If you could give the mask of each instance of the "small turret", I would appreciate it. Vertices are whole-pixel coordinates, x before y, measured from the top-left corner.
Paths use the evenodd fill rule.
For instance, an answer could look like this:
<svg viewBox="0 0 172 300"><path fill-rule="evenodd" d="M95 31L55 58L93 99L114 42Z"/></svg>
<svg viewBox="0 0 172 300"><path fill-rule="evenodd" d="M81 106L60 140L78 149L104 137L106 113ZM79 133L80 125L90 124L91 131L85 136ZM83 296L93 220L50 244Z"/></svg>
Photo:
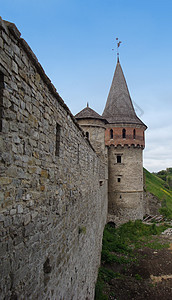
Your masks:
<svg viewBox="0 0 172 300"><path fill-rule="evenodd" d="M103 154L105 154L105 132L106 128L105 124L108 122L101 116L88 106L88 102L87 105L82 111L75 115L75 117L77 120L79 125L81 126L84 131L86 136L90 141L98 155Z"/></svg>

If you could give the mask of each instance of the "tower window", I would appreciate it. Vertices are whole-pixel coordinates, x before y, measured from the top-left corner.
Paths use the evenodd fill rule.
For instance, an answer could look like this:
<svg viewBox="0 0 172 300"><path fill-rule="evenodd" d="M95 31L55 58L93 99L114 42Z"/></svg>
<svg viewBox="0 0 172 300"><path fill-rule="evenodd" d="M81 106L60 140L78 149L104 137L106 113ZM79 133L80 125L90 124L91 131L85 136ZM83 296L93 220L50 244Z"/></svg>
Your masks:
<svg viewBox="0 0 172 300"><path fill-rule="evenodd" d="M86 132L86 138L89 139L89 132Z"/></svg>
<svg viewBox="0 0 172 300"><path fill-rule="evenodd" d="M103 181L101 179L99 182L100 187L101 186L103 185Z"/></svg>
<svg viewBox="0 0 172 300"><path fill-rule="evenodd" d="M0 131L2 131L2 123L3 109L3 95L4 81L4 77L3 73L0 72Z"/></svg>
<svg viewBox="0 0 172 300"><path fill-rule="evenodd" d="M117 155L117 163L121 163L121 155Z"/></svg>
<svg viewBox="0 0 172 300"><path fill-rule="evenodd" d="M113 139L113 129L110 129L110 139Z"/></svg>
<svg viewBox="0 0 172 300"><path fill-rule="evenodd" d="M122 132L122 138L126 138L126 129L123 129Z"/></svg>
<svg viewBox="0 0 172 300"><path fill-rule="evenodd" d="M55 155L58 156L59 156L60 144L60 139L61 127L57 122L56 127L56 144Z"/></svg>
<svg viewBox="0 0 172 300"><path fill-rule="evenodd" d="M119 183L120 181L121 183L121 178L120 177L117 179Z"/></svg>
<svg viewBox="0 0 172 300"><path fill-rule="evenodd" d="M136 130L134 128L133 133L133 139L136 139Z"/></svg>

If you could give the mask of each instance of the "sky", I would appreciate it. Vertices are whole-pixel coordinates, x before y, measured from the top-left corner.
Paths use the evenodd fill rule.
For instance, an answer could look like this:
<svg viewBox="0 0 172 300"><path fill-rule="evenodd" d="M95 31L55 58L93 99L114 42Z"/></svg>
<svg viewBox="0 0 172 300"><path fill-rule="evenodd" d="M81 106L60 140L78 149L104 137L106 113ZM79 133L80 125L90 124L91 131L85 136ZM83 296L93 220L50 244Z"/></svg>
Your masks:
<svg viewBox="0 0 172 300"><path fill-rule="evenodd" d="M137 114L148 127L146 134L146 147L144 151L144 166L153 173L172 166L172 35L172 0L166 0L37 0L0 0L0 14L2 18L15 24L35 54L60 95L74 115L84 108L88 101L90 107L102 115L112 80L116 64L116 51L116 36L122 42L120 46L120 61Z"/></svg>

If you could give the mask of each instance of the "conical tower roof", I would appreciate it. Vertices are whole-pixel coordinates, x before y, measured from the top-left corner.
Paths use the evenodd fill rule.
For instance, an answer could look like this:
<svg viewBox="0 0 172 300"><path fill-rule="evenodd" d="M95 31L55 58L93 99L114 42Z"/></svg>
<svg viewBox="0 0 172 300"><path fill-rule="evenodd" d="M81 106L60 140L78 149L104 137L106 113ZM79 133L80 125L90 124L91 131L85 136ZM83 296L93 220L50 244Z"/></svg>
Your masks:
<svg viewBox="0 0 172 300"><path fill-rule="evenodd" d="M88 105L87 103L87 107L86 107L77 114L75 116L76 119L99 119L105 121L107 120L103 119L105 118L101 116L96 112L88 106Z"/></svg>
<svg viewBox="0 0 172 300"><path fill-rule="evenodd" d="M109 93L104 111L102 116L110 123L115 124L125 123L128 124L137 124L146 126L137 116L134 109L129 92L125 78L120 64L119 60L118 60L115 71L111 87Z"/></svg>

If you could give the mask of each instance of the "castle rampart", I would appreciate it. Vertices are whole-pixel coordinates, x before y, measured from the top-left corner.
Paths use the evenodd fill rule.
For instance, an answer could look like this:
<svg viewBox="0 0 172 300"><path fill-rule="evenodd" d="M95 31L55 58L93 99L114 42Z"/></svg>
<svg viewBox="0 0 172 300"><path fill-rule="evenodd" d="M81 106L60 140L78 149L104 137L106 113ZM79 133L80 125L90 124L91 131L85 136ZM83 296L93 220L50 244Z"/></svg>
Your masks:
<svg viewBox="0 0 172 300"><path fill-rule="evenodd" d="M51 82L45 74L37 59L25 41L21 39L20 34L15 25L4 21L0 20L0 116L1 120L0 145L1 160L0 165L1 170L0 211L1 238L0 251L1 261L0 282L0 291L1 299L42 299L67 300L71 299L90 300L94 299L94 290L100 258L102 237L103 231L107 216L107 181L105 177L107 165L99 158L68 108L58 94Z"/></svg>

